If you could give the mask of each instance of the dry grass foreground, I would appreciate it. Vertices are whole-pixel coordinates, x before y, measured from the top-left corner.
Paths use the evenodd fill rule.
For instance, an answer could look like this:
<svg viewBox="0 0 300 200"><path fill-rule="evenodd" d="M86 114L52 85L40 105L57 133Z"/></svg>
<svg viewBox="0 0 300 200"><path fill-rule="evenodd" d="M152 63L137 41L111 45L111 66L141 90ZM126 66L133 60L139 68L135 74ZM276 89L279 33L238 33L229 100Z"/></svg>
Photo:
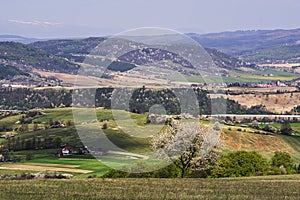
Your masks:
<svg viewBox="0 0 300 200"><path fill-rule="evenodd" d="M294 175L292 176L274 176L262 177L240 178L210 179L135 179L80 179L58 180L37 180L15 181L0 181L0 200L13 200L58 199L120 199L182 199L186 200L193 199L237 199L235 200L246 199L298 199L300 195L300 175Z"/></svg>

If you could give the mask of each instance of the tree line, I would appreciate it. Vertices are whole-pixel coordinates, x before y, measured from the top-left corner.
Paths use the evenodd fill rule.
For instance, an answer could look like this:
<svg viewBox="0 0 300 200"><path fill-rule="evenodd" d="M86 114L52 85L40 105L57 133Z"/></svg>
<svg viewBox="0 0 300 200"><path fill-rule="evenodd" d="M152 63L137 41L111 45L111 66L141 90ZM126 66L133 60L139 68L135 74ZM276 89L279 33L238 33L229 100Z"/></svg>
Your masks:
<svg viewBox="0 0 300 200"><path fill-rule="evenodd" d="M59 148L62 143L62 141L61 137L57 136L53 137L39 137L35 136L31 138L17 137L8 137L4 142L3 140L0 144L0 152L2 152L6 150L10 152L11 151L31 150L46 149L55 149Z"/></svg>
<svg viewBox="0 0 300 200"><path fill-rule="evenodd" d="M275 152L271 159L268 160L258 152L254 151L236 151L221 155L219 153L219 158L216 160L212 160L208 158L202 160L201 165L189 168L183 177L182 172L180 168L174 163L162 168L150 172L134 173L136 171L151 169L151 164L141 161L133 165L129 168L120 170L112 169L102 176L108 178L181 178L179 177L190 178L211 178L234 177L264 176L271 175L293 174L300 173L300 165L295 164L290 154L285 152Z"/></svg>
<svg viewBox="0 0 300 200"><path fill-rule="evenodd" d="M84 107L103 107L108 109L112 109L112 98L118 109L121 109L137 113L142 113L149 112L149 110L153 105L158 104L162 105L166 110L167 114L180 114L183 105L192 115L195 110L193 106L195 102L189 102L190 98L187 96L190 91L189 89L149 89L144 87L142 88L130 90L123 92L121 96L115 95L119 91L112 88L84 89L78 90L52 89L47 89L35 90L28 88L19 88L15 89L9 88L0 88L0 109L21 110L25 110L37 108L44 108L67 107L73 106ZM226 102L227 109L227 113L233 113L238 114L247 113L246 109L236 102L232 100L220 98L209 98L209 91L198 89L194 89L194 94L198 100L199 110L200 113L195 114L209 114L212 112L211 107L218 108L218 104ZM72 99L73 95L77 98ZM127 98L126 94L131 96ZM185 98L179 98L178 95Z"/></svg>

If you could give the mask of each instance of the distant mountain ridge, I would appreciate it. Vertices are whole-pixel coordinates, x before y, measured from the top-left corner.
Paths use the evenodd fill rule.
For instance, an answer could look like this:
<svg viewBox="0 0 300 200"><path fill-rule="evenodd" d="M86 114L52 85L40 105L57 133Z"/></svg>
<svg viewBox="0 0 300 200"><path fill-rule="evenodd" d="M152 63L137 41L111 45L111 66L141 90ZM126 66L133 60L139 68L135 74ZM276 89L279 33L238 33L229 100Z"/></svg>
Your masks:
<svg viewBox="0 0 300 200"><path fill-rule="evenodd" d="M0 35L0 42L17 42L25 44L27 44L35 42L42 40L42 39L33 38L29 38L15 35Z"/></svg>
<svg viewBox="0 0 300 200"><path fill-rule="evenodd" d="M220 50L225 53L236 56L245 55L245 54L261 50L267 49L278 46L287 45L294 45L300 43L300 28L298 29L284 30L280 29L276 30L266 30L244 31L226 32L216 33L212 33L200 35L201 34L192 33L186 34L198 42L205 47L214 48Z"/></svg>

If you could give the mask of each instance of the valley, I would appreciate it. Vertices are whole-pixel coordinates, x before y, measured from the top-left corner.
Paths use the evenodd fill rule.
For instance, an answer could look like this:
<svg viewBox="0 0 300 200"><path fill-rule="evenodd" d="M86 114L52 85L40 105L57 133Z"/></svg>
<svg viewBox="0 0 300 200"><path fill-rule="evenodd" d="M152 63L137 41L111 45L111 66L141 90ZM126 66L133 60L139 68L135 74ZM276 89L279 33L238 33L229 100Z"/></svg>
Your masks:
<svg viewBox="0 0 300 200"><path fill-rule="evenodd" d="M233 1L179 1L165 0L139 1L135 0L117 1L46 1L29 0L25 1L1 1L0 28L0 200L103 200L172 200L224 200L294 200L300 198L300 11L300 0L276 1L269 0Z"/></svg>
<svg viewBox="0 0 300 200"><path fill-rule="evenodd" d="M173 122L190 123L195 122L204 128L218 130L220 143L209 153L218 155L212 166L205 169L193 166L185 177L218 177L291 174L299 173L300 159L300 108L300 77L295 44L298 30L283 31L292 43L286 48L280 45L283 40L272 38L279 31L269 32L269 39L252 50L248 43L240 47L223 45L219 40L227 41L236 40L235 33L222 33L215 35L191 35L194 40L204 45L199 54L189 55L188 52L197 52L198 49L191 45L173 43L165 48L162 44L154 46L128 39L117 39L111 48L104 49L100 48L110 38L98 37L75 39L66 39L44 40L26 44L11 42L0 42L0 78L0 158L0 178L9 180L61 178L71 181L99 178L133 178L140 177L157 178L184 177L177 166L170 164L151 171L153 166L165 164L165 160L158 159L154 147L155 138L173 127ZM262 172L252 172L248 175L227 174L216 170L224 163L217 161L232 153L241 153L258 154L265 164ZM273 164L274 156L279 152L287 153L293 163L285 172ZM266 37L264 32L240 32L250 43L261 37ZM112 55L112 49L122 50L122 48L134 49L117 56ZM280 57L278 52L285 54ZM135 170L143 172L137 174Z"/></svg>

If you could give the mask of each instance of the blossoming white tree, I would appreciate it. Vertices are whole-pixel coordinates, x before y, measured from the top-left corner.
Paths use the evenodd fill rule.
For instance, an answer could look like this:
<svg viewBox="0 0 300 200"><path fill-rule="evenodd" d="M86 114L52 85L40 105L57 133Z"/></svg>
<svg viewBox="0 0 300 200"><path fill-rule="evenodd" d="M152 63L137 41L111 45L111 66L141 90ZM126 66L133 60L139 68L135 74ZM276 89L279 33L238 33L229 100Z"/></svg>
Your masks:
<svg viewBox="0 0 300 200"><path fill-rule="evenodd" d="M220 130L216 125L212 126L206 126L198 122L181 122L177 120L173 120L171 124L166 127L163 131L155 136L152 141L152 145L154 149L158 152L159 156L166 159L170 159L181 171L181 177L185 177L187 172L191 167L201 163L200 160L208 156L212 151L215 148L220 145Z"/></svg>

